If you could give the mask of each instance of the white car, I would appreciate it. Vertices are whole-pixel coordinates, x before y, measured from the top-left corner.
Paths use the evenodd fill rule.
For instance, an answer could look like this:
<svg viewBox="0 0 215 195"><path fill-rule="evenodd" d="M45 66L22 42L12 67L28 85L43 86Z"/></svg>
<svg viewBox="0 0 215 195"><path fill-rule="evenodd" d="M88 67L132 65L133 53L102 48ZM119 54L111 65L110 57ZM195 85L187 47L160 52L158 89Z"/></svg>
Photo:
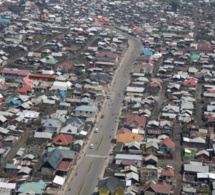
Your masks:
<svg viewBox="0 0 215 195"><path fill-rule="evenodd" d="M95 131L95 133L98 133L98 128L96 128Z"/></svg>
<svg viewBox="0 0 215 195"><path fill-rule="evenodd" d="M92 149L93 149L94 145L92 144L91 143L89 148Z"/></svg>

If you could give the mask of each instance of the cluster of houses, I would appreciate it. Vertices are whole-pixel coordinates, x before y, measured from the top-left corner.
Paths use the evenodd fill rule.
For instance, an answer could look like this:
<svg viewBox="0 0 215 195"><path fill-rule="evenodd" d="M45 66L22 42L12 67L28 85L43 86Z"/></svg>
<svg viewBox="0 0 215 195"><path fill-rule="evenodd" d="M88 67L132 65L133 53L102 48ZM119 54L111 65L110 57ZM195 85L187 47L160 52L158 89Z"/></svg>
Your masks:
<svg viewBox="0 0 215 195"><path fill-rule="evenodd" d="M202 194L214 194L214 137L215 112L214 105L214 63L215 58L214 27L212 10L210 6L214 6L212 2L202 2L188 3L180 1L177 12L173 11L173 5L155 1L149 2L138 2L134 5L127 2L115 2L110 3L113 8L119 10L118 17L113 19L118 29L141 39L144 47L133 65L133 70L130 80L126 89L119 126L115 139L116 142L103 178L98 183L99 194L117 193L122 194ZM125 24L117 18L125 14L124 20L130 21Z"/></svg>
<svg viewBox="0 0 215 195"><path fill-rule="evenodd" d="M76 162L93 126L107 94L109 84L122 57L128 46L127 38L113 29L114 27L137 38L143 43L144 49L140 51L138 57L133 65L133 71L125 93L119 125L115 138L115 142L104 177L98 183L98 190L100 195L113 194L181 194L215 193L214 175L215 149L215 135L214 131L215 117L215 104L214 65L215 61L214 22L213 1L179 2L162 2L155 0L147 2L115 1L102 1L96 2L75 0L71 2L46 0L37 2L4 0L0 4L0 27L1 31L0 50L0 100L1 104L0 117L0 155L1 165L0 194L43 194L48 187L62 187Z"/></svg>
<svg viewBox="0 0 215 195"><path fill-rule="evenodd" d="M2 9L0 23L2 28L1 39L0 63L2 67L0 71L0 99L1 103L0 118L0 153L1 167L0 194L37 194L42 194L49 188L58 189L64 185L68 176L80 157L80 153L86 142L107 94L108 86L121 59L128 46L127 38L108 27L110 21L108 17L87 17L86 10L67 2L60 3L47 1L34 3L29 1L23 2L19 1L13 2L6 1L0 5Z"/></svg>

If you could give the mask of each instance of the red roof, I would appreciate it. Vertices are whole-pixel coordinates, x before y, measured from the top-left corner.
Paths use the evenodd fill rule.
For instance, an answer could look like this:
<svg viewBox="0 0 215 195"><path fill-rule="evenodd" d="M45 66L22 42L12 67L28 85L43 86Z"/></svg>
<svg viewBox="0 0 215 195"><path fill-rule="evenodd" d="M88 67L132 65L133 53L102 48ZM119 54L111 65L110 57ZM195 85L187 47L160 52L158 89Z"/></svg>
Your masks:
<svg viewBox="0 0 215 195"><path fill-rule="evenodd" d="M71 144L73 140L73 137L70 135L62 134L60 134L56 136L52 141L52 143L56 145L67 146Z"/></svg>
<svg viewBox="0 0 215 195"><path fill-rule="evenodd" d="M101 27L102 25L102 23L98 20L92 23L93 28L94 27Z"/></svg>
<svg viewBox="0 0 215 195"><path fill-rule="evenodd" d="M136 63L133 65L135 69L137 66L140 70L141 69L143 68L143 64L139 63Z"/></svg>
<svg viewBox="0 0 215 195"><path fill-rule="evenodd" d="M129 132L132 132L128 129L123 127L117 130L117 134Z"/></svg>
<svg viewBox="0 0 215 195"><path fill-rule="evenodd" d="M30 6L31 9L38 9L38 6L36 4L32 3Z"/></svg>
<svg viewBox="0 0 215 195"><path fill-rule="evenodd" d="M165 144L168 148L175 148L175 145L169 137L166 137L165 139L160 142L160 146L161 145Z"/></svg>
<svg viewBox="0 0 215 195"><path fill-rule="evenodd" d="M183 81L183 85L186 86L197 86L197 81L191 78L192 79L185 80Z"/></svg>
<svg viewBox="0 0 215 195"><path fill-rule="evenodd" d="M215 117L209 116L207 120L208 122L212 122L215 121Z"/></svg>
<svg viewBox="0 0 215 195"><path fill-rule="evenodd" d="M29 75L30 79L44 78L49 78L52 79L50 78L54 79L57 78L57 75L41 74L35 73L36 74L33 73Z"/></svg>
<svg viewBox="0 0 215 195"><path fill-rule="evenodd" d="M8 85L4 83L0 83L0 90L1 90L5 91L8 90Z"/></svg>
<svg viewBox="0 0 215 195"><path fill-rule="evenodd" d="M163 176L174 177L174 170L170 168L165 170L164 170L161 175Z"/></svg>
<svg viewBox="0 0 215 195"><path fill-rule="evenodd" d="M143 30L139 28L133 28L132 31L133 33L142 34L143 32Z"/></svg>
<svg viewBox="0 0 215 195"><path fill-rule="evenodd" d="M107 52L100 52L95 55L98 57L107 57L112 58L116 58L119 56L115 53Z"/></svg>
<svg viewBox="0 0 215 195"><path fill-rule="evenodd" d="M157 82L152 82L148 85L151 87L156 87L154 88L160 87L158 88L162 89L161 83Z"/></svg>
<svg viewBox="0 0 215 195"><path fill-rule="evenodd" d="M215 94L215 89L209 89L211 90L207 90L207 93Z"/></svg>
<svg viewBox="0 0 215 195"><path fill-rule="evenodd" d="M144 40L146 41L144 42L149 42L153 43L154 42L154 38L148 38Z"/></svg>
<svg viewBox="0 0 215 195"><path fill-rule="evenodd" d="M28 86L32 86L34 82L27 77L24 77L23 79L26 85Z"/></svg>
<svg viewBox="0 0 215 195"><path fill-rule="evenodd" d="M71 163L70 161L63 161L58 165L57 170L66 171L68 171L70 167Z"/></svg>
<svg viewBox="0 0 215 195"><path fill-rule="evenodd" d="M58 36L57 39L60 40L64 40L64 36Z"/></svg>
<svg viewBox="0 0 215 195"><path fill-rule="evenodd" d="M62 63L59 65L58 65L61 69L68 70L73 68L73 65L68 62L64 62Z"/></svg>
<svg viewBox="0 0 215 195"><path fill-rule="evenodd" d="M103 17L99 19L101 20L99 21L109 22L110 21L108 17Z"/></svg>
<svg viewBox="0 0 215 195"><path fill-rule="evenodd" d="M24 86L23 87L19 89L17 93L24 93L31 92L31 87L26 85Z"/></svg>
<svg viewBox="0 0 215 195"><path fill-rule="evenodd" d="M201 44L197 46L197 50L200 51L210 51L208 52L213 51L213 46L211 44L207 43L205 44Z"/></svg>
<svg viewBox="0 0 215 195"><path fill-rule="evenodd" d="M127 126L128 125L134 122L137 122L138 124L138 126L145 126L146 121L146 117L144 116L135 115L129 114L128 116L127 114L126 121Z"/></svg>
<svg viewBox="0 0 215 195"><path fill-rule="evenodd" d="M168 184L164 181L157 183L156 183L152 181L150 181L150 182L144 185L143 187L144 191L147 191L149 188L150 192L151 190L157 193L164 194L170 194L171 188L172 188L171 185Z"/></svg>
<svg viewBox="0 0 215 195"><path fill-rule="evenodd" d="M30 72L29 70L25 70L13 69L5 68L0 72L6 74L11 74L23 76L27 76Z"/></svg>
<svg viewBox="0 0 215 195"><path fill-rule="evenodd" d="M140 61L149 61L150 60L150 56L146 56L142 55L138 57L137 60Z"/></svg>

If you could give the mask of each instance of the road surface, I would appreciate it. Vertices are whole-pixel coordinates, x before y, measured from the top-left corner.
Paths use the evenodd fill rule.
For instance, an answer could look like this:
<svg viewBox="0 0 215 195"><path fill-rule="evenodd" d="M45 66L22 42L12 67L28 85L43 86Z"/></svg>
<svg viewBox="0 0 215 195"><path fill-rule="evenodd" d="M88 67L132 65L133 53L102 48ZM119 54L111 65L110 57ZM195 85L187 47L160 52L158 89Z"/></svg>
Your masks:
<svg viewBox="0 0 215 195"><path fill-rule="evenodd" d="M69 184L65 195L90 195L94 193L94 190L98 182L98 179L104 167L105 161L109 154L112 143L111 142L114 137L115 133L118 123L118 119L122 104L125 89L127 85L129 79L129 75L132 69L132 65L139 53L139 51L142 47L141 42L134 38L129 37L129 48L127 51L125 56L122 60L113 80L113 84L110 91L110 98L105 102L104 107L102 111L103 118L100 118L97 125L99 133L94 133L91 139L88 144L87 150L80 163L76 171L77 175L74 175L70 184ZM90 150L89 145L94 143L94 148Z"/></svg>

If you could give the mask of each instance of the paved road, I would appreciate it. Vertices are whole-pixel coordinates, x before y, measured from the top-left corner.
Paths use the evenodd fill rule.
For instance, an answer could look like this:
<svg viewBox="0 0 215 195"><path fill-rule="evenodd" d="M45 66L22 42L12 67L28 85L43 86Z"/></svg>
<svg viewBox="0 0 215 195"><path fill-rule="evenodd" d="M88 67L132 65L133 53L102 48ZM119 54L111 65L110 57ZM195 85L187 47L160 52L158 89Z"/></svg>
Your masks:
<svg viewBox="0 0 215 195"><path fill-rule="evenodd" d="M121 66L119 67L114 79L115 79L113 83L110 96L112 97L107 100L104 106L102 114L104 114L104 118L99 119L98 126L99 132L93 134L92 138L88 144L94 144L94 148L92 149L87 148L86 153L82 159L76 171L78 176L74 176L71 182L68 187L68 190L70 187L70 191L66 191L65 195L92 195L96 186L101 173L104 167L105 159L109 154L112 143L111 142L115 134L115 131L117 127L117 123L118 115L115 113L119 113L121 108L123 97L123 91L126 87L129 79L129 74L132 69L132 65L138 54L142 46L140 42L136 39L129 37L129 48L126 53L125 57L122 59Z"/></svg>

